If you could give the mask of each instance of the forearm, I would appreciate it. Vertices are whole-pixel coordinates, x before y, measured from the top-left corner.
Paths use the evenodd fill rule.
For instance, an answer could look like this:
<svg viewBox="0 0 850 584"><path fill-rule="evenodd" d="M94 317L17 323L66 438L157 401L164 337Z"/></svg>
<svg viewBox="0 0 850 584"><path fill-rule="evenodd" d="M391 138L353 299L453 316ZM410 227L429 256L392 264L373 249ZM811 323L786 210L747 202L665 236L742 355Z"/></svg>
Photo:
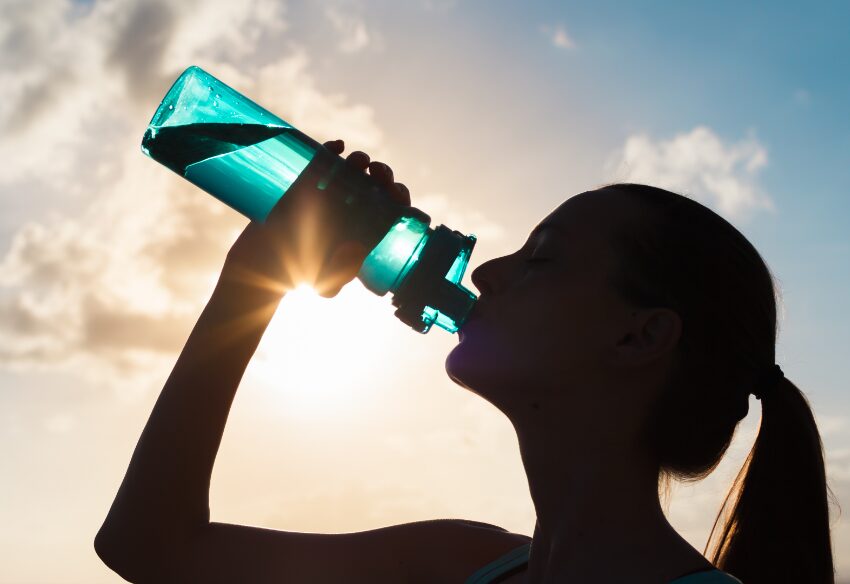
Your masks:
<svg viewBox="0 0 850 584"><path fill-rule="evenodd" d="M247 287L235 287L222 279L196 324L159 396L134 452L128 470L101 531L135 541L160 541L164 538L181 538L209 522L208 496L211 474L230 408L241 378L279 302L279 295Z"/></svg>

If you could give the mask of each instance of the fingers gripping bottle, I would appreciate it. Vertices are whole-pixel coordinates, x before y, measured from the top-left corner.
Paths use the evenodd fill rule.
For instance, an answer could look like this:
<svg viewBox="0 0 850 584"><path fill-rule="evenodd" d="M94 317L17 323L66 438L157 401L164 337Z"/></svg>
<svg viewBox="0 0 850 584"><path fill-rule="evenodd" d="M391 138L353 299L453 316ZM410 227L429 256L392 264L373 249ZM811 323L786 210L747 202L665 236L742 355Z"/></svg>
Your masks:
<svg viewBox="0 0 850 584"><path fill-rule="evenodd" d="M280 198L296 183L328 193L335 215L342 219L334 222L344 232L339 239L357 240L371 250L356 275L370 291L380 296L391 293L396 316L418 332L425 333L434 325L455 333L464 322L477 297L460 284L476 240L442 225L431 229L429 216L420 210L394 201L373 178L347 164L344 159L201 69L193 66L181 73L158 107L142 139L143 152L251 219L262 223Z"/></svg>

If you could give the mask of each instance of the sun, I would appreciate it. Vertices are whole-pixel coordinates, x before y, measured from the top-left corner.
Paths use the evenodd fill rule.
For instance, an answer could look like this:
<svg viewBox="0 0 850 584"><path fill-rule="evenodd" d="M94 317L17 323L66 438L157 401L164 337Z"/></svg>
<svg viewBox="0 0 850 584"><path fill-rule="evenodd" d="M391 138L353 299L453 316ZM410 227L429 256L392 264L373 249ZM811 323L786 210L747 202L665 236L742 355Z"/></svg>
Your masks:
<svg viewBox="0 0 850 584"><path fill-rule="evenodd" d="M358 282L352 282L343 288L337 296L331 299L322 298L309 285L301 285L285 296L266 331L249 369L250 376L265 386L273 397L272 407L279 407L288 414L300 417L321 418L352 414L365 403L374 398L374 384L369 381L392 364L393 340L401 333L409 332L394 317L389 297L377 297Z"/></svg>

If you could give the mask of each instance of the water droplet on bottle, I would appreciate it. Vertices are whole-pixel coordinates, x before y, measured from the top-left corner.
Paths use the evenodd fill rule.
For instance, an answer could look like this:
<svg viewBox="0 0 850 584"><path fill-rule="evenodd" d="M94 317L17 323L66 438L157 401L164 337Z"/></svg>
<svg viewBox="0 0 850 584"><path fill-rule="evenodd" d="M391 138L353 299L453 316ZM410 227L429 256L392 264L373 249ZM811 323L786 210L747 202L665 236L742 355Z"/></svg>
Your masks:
<svg viewBox="0 0 850 584"><path fill-rule="evenodd" d="M216 93L215 95L216 99L220 99L221 97L219 93Z"/></svg>
<svg viewBox="0 0 850 584"><path fill-rule="evenodd" d="M174 108L173 104L169 104L168 108L169 110L173 110Z"/></svg>

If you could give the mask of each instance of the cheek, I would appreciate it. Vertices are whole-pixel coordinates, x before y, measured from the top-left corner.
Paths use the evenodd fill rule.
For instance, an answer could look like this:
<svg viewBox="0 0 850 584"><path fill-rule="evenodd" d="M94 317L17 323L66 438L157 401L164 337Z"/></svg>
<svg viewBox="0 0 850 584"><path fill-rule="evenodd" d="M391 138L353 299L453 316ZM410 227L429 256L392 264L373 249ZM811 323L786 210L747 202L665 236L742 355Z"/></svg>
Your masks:
<svg viewBox="0 0 850 584"><path fill-rule="evenodd" d="M538 384L554 378L569 361L565 354L568 344L563 328L558 326L552 313L545 318L532 314L527 314L515 322L484 320L473 321L465 327L460 341L446 357L446 370L451 377L472 389L522 384Z"/></svg>
<svg viewBox="0 0 850 584"><path fill-rule="evenodd" d="M583 378L599 352L599 337L598 316L586 299L561 293L553 297L539 298L532 302L525 303L525 311L501 312L502 318L498 319L490 315L485 319L474 321L468 324L459 343L447 356L446 368L448 375L465 386L474 389L522 384L548 385L553 383L560 385Z"/></svg>
<svg viewBox="0 0 850 584"><path fill-rule="evenodd" d="M528 355L512 349L505 344L498 342L493 336L480 338L469 335L451 350L445 361L446 372L457 383L482 395L490 395L494 393L501 393L500 389L508 389L534 382L533 377L541 370L540 363L532 359L533 355Z"/></svg>
<svg viewBox="0 0 850 584"><path fill-rule="evenodd" d="M515 339L509 334L495 330L487 323L478 321L467 324L459 342L448 355L446 361L446 369L450 376L468 387L477 387L483 385L491 385L494 379L504 378L506 371L512 377L518 374L523 357L514 345Z"/></svg>

